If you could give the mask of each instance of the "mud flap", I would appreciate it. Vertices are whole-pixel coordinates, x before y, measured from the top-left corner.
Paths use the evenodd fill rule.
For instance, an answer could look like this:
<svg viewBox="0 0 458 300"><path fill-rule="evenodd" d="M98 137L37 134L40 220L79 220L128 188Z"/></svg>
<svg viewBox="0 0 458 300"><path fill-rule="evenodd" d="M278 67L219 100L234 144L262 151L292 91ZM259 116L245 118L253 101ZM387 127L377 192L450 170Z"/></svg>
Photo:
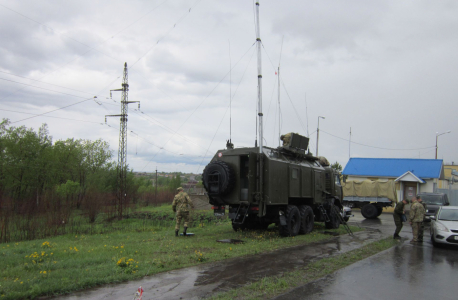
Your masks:
<svg viewBox="0 0 458 300"><path fill-rule="evenodd" d="M287 225L286 218L284 215L280 215L279 217L280 223L281 226L285 226Z"/></svg>

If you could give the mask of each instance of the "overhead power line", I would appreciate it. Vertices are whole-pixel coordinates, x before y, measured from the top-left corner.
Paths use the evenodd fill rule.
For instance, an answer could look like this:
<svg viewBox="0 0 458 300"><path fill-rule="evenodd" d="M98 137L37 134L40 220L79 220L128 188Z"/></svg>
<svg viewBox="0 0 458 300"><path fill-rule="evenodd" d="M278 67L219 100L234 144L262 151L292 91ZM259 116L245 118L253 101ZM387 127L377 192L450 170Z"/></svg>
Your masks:
<svg viewBox="0 0 458 300"><path fill-rule="evenodd" d="M99 122L85 120L81 120L68 118L53 116L45 116L41 114L36 114L23 112L11 110L4 109L0 109L2 111L6 111L11 112L24 114L36 116L42 116L50 118L54 118L68 120L82 122L98 124L103 125L103 123Z"/></svg>
<svg viewBox="0 0 458 300"><path fill-rule="evenodd" d="M348 140L350 139L343 138L327 132L321 129L320 130L320 131L325 133L336 138L358 145L371 148L386 150L395 151L404 151L423 150L428 149L435 148L435 146L426 147L418 148L390 148L374 146L364 144L352 141Z"/></svg>

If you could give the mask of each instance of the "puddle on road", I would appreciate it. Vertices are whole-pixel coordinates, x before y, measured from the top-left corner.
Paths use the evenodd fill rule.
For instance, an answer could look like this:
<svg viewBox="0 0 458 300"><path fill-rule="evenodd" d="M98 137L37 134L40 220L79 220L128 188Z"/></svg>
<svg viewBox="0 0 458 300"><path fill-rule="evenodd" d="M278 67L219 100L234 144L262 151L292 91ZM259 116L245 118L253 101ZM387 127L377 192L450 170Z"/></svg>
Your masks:
<svg viewBox="0 0 458 300"><path fill-rule="evenodd" d="M210 296L216 292L221 292L245 285L251 282L257 281L267 276L273 276L288 272L320 259L350 251L366 244L382 238L383 234L380 230L370 228L365 231L355 233L354 237L347 235L332 238L326 241L284 249L277 250L272 252L254 255L242 258L236 258L208 264L166 272L135 281L114 285L109 285L102 287L52 299L70 300L83 299L93 300L98 299L123 300L133 296L138 287L142 286L144 290L143 300L152 299L197 299Z"/></svg>

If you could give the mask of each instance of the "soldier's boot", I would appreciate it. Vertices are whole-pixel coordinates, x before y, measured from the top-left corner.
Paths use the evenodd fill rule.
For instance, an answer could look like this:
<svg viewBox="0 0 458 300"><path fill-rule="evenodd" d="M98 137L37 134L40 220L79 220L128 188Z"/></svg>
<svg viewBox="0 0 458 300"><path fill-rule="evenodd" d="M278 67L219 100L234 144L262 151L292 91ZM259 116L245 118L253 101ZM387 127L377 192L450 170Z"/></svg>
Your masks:
<svg viewBox="0 0 458 300"><path fill-rule="evenodd" d="M394 234L393 237L393 239L401 239L401 236L397 235L399 234Z"/></svg>
<svg viewBox="0 0 458 300"><path fill-rule="evenodd" d="M175 236L178 236L178 231L180 230L176 229L175 232Z"/></svg>
<svg viewBox="0 0 458 300"><path fill-rule="evenodd" d="M186 236L187 227L184 227L183 236Z"/></svg>

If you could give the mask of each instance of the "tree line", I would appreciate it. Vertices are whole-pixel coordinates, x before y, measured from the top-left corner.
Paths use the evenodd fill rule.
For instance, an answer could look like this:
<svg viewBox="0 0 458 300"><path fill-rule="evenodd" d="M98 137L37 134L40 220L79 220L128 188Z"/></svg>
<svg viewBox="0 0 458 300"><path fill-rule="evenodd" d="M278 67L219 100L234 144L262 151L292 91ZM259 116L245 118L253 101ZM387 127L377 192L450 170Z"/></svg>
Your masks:
<svg viewBox="0 0 458 300"><path fill-rule="evenodd" d="M3 119L0 125L0 241L7 241L12 228L26 232L25 235L30 235L30 231L38 224L52 228L59 226L65 226L76 212L87 217L90 222L94 222L98 215L103 212L107 218L112 217L123 218L116 215L117 209L117 163L113 161L113 152L106 141L99 139L94 141L83 139L69 138L65 140L58 140L54 142L45 123L36 131L31 128L10 126L9 119ZM146 205L172 201L174 190L181 184L179 174L157 186L157 190L153 189L152 179L144 178L135 178L134 174L130 171L127 176L128 205L140 203Z"/></svg>

